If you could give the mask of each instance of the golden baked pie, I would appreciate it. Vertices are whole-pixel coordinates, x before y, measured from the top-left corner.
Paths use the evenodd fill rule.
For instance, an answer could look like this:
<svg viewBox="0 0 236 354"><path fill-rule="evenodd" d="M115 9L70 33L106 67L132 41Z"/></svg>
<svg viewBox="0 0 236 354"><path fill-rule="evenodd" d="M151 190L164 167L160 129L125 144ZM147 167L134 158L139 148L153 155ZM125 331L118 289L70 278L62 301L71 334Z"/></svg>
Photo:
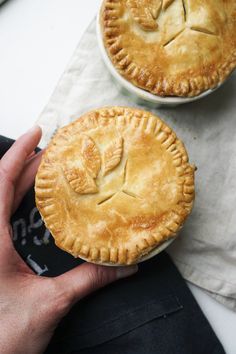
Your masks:
<svg viewBox="0 0 236 354"><path fill-rule="evenodd" d="M36 178L35 190L37 206L47 227L55 239L57 246L78 257L97 263L114 264L130 264L135 263L168 239L173 238L182 226L186 218L191 211L194 197L194 167L188 163L188 156L183 144L163 121L149 112L131 108L112 107L99 109L86 114L69 125L58 130L43 156Z"/></svg>
<svg viewBox="0 0 236 354"><path fill-rule="evenodd" d="M101 10L100 18L104 44L108 54L114 66L122 76L133 84L156 95L163 96L195 96L210 88L214 88L226 79L236 66L236 0L104 0Z"/></svg>

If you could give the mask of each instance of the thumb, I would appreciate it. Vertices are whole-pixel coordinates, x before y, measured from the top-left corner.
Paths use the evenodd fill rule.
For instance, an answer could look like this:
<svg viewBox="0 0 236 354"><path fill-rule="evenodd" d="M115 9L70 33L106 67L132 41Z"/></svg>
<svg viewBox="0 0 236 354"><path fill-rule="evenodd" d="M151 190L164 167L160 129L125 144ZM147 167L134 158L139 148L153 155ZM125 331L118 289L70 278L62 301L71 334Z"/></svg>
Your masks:
<svg viewBox="0 0 236 354"><path fill-rule="evenodd" d="M67 290L70 298L71 305L84 297L94 291L106 285L119 279L127 277L137 272L139 266L135 265L123 267L113 267L97 265L89 263L83 263L83 264L61 275L56 278L54 278L59 284L62 288Z"/></svg>

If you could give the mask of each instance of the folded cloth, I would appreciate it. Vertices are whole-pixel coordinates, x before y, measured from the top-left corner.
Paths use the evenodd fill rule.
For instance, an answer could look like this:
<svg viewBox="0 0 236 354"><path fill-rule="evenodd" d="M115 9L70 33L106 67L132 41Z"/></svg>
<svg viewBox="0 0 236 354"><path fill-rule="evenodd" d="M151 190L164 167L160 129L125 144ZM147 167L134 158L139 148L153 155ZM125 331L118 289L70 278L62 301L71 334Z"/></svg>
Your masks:
<svg viewBox="0 0 236 354"><path fill-rule="evenodd" d="M196 175L196 200L194 209L178 239L169 247L168 251L184 278L203 288L219 301L236 311L236 269L235 264L236 236L236 177L236 128L235 124L236 100L236 78L235 74L219 89L209 96L193 103L173 108L152 109L146 104L141 104L136 102L114 82L103 62L98 47L94 20L86 31L61 79L47 105L38 120L44 131L42 146L46 145L56 129L79 117L82 113L94 108L106 105L129 105L151 110L162 118L173 127L179 137L184 141L189 152L190 159L198 168Z"/></svg>
<svg viewBox="0 0 236 354"><path fill-rule="evenodd" d="M95 354L151 354L155 353L164 354L224 354L225 352L180 274L166 253L162 253L151 260L140 264L138 273L131 277L112 284L77 303L59 325L47 349L45 354ZM41 275L50 276L58 275L84 262L75 258L56 247L51 236L45 228L36 208L34 198L34 192L33 187L26 195L11 221L13 229L13 237L15 246L19 253L34 271ZM0 158L12 144L12 140L0 136Z"/></svg>

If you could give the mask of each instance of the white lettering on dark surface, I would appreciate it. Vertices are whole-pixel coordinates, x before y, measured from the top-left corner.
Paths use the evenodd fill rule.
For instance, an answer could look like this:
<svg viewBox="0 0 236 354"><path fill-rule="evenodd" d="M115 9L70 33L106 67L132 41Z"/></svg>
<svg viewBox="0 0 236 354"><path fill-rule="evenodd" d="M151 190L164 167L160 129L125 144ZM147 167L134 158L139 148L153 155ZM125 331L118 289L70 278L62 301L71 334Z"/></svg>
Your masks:
<svg viewBox="0 0 236 354"><path fill-rule="evenodd" d="M50 233L46 228L43 232L43 228L40 232L43 236L38 236L39 230L42 227L43 223L37 208L35 206L29 214L28 219L20 218L14 221L12 225L13 235L13 240L19 242L24 248L27 244L27 241L31 241L36 246L48 245L50 242ZM41 275L49 270L46 264L41 267L32 257L30 253L25 260L37 274Z"/></svg>
<svg viewBox="0 0 236 354"><path fill-rule="evenodd" d="M15 241L19 241L23 247L27 242L27 231L30 236L33 242L36 246L46 245L49 244L50 240L50 232L46 229L42 237L37 236L37 231L43 224L43 222L41 218L37 208L35 206L31 211L29 215L29 223L23 218L21 218L13 222L12 228L13 230L13 240Z"/></svg>
<svg viewBox="0 0 236 354"><path fill-rule="evenodd" d="M28 232L31 232L32 229L36 229L42 226L43 222L41 218L37 208L35 207L31 210L29 218L30 224L28 227Z"/></svg>
<svg viewBox="0 0 236 354"><path fill-rule="evenodd" d="M45 264L43 268L41 268L41 266L33 260L30 254L27 257L27 262L35 271L38 275L41 275L47 271L48 271L48 268Z"/></svg>
<svg viewBox="0 0 236 354"><path fill-rule="evenodd" d="M21 239L21 241L20 241L22 245L25 245L26 243L27 228L25 219L21 218L17 220L13 223L12 229L13 227L13 240L15 241Z"/></svg>

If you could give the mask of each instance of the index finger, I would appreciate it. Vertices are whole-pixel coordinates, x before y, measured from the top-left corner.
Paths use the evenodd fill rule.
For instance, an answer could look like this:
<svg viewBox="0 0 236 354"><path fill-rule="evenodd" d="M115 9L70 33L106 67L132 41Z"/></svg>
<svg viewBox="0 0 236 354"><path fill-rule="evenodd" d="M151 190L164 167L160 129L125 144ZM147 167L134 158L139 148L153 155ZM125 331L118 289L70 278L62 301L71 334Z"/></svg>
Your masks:
<svg viewBox="0 0 236 354"><path fill-rule="evenodd" d="M40 126L35 126L26 133L19 138L5 154L0 161L0 172L4 175L4 179L14 185L19 177L23 169L26 160L30 153L35 149L39 142L41 138L42 132Z"/></svg>
<svg viewBox="0 0 236 354"><path fill-rule="evenodd" d="M40 140L41 136L41 127L35 127L29 131L25 134L20 137L5 154L0 161L0 214L1 226L8 223L13 205L14 201L14 194L17 181L25 165L25 162L30 153L34 150Z"/></svg>
<svg viewBox="0 0 236 354"><path fill-rule="evenodd" d="M32 186L34 182L36 173L38 169L42 157L43 151L42 149L41 151L29 159L27 159L27 161L21 175L18 180L15 187L15 192L12 212L14 212L18 207L22 199L27 192Z"/></svg>

